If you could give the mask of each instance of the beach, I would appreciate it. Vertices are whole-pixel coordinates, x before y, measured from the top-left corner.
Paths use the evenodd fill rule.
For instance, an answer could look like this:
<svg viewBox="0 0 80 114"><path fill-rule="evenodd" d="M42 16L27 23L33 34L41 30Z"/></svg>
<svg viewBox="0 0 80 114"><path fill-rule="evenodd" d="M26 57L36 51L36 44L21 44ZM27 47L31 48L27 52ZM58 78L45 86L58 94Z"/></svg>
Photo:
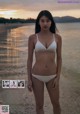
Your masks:
<svg viewBox="0 0 80 114"><path fill-rule="evenodd" d="M0 30L2 29L13 29L13 28L21 27L21 26L25 26L28 25L28 23L6 23L6 24L0 24ZM0 31L1 32L1 31Z"/></svg>
<svg viewBox="0 0 80 114"><path fill-rule="evenodd" d="M34 25L31 25L27 26L23 26L13 29L12 29L9 31L4 31L5 35L3 34L4 33L0 34L1 41L0 42L0 49L1 47L0 54L0 103L10 105L10 114L36 114L35 109L35 101L33 92L29 92L27 88L27 59L28 55L27 48L27 43L30 33L31 35L34 31ZM79 39L80 33L80 23L76 24L72 23L74 24L67 23L69 24L58 24L59 31L62 37L62 68L60 78L59 89L60 87L60 102L62 113L60 114L79 114L80 112L80 60L80 37ZM25 88L23 89L5 89L1 87L2 85L2 80L17 80L19 79L25 79L26 83ZM53 114L53 110L52 106L46 86L45 85L44 92L44 108L45 114ZM33 64L35 61L35 57L34 55Z"/></svg>

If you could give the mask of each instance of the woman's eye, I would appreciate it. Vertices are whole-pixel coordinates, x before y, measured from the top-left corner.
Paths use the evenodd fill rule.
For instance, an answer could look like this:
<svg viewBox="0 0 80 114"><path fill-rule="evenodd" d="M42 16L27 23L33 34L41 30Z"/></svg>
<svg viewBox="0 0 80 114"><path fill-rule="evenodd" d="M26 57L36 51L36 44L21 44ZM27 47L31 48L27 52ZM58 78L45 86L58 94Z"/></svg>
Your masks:
<svg viewBox="0 0 80 114"><path fill-rule="evenodd" d="M47 20L48 23L50 20Z"/></svg>
<svg viewBox="0 0 80 114"><path fill-rule="evenodd" d="M48 20L47 22L49 22Z"/></svg>
<svg viewBox="0 0 80 114"><path fill-rule="evenodd" d="M41 20L41 22L44 22L44 20Z"/></svg>
<svg viewBox="0 0 80 114"><path fill-rule="evenodd" d="M50 22L50 20L42 20L40 21L44 23L45 22L48 22L46 23Z"/></svg>

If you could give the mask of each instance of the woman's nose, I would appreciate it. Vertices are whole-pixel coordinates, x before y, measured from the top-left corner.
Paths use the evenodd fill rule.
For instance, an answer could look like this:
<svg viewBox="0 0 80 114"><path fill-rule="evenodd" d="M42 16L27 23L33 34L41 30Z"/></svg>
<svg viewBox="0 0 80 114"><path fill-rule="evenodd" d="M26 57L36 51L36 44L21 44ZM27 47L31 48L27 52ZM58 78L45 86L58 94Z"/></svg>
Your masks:
<svg viewBox="0 0 80 114"><path fill-rule="evenodd" d="M44 25L47 25L47 22L44 22Z"/></svg>

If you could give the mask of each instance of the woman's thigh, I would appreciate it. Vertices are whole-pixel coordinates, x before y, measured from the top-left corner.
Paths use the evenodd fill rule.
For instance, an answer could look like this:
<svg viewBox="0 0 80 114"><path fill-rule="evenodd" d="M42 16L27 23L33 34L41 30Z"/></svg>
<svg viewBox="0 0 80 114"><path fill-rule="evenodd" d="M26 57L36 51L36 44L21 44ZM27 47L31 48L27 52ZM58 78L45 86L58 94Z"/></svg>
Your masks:
<svg viewBox="0 0 80 114"><path fill-rule="evenodd" d="M35 100L37 105L42 106L44 103L44 83L41 81L32 76L32 81L33 91L35 98Z"/></svg>
<svg viewBox="0 0 80 114"><path fill-rule="evenodd" d="M59 104L59 85L55 86L54 88L53 84L54 86L54 79L50 80L50 81L46 83L46 87L48 91L51 101L53 105L58 104Z"/></svg>

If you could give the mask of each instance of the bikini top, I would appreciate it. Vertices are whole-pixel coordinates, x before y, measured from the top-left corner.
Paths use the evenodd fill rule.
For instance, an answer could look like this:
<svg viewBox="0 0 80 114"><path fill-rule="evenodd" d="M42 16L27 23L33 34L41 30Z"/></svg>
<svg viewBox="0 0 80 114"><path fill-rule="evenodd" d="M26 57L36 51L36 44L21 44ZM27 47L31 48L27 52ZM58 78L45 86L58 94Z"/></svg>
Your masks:
<svg viewBox="0 0 80 114"><path fill-rule="evenodd" d="M54 33L53 35L53 39L54 39L47 48L42 44L38 37L38 33L37 35L36 33L37 41L35 45L35 50L36 52L43 51L51 51L55 52L57 47L57 44L56 43Z"/></svg>

